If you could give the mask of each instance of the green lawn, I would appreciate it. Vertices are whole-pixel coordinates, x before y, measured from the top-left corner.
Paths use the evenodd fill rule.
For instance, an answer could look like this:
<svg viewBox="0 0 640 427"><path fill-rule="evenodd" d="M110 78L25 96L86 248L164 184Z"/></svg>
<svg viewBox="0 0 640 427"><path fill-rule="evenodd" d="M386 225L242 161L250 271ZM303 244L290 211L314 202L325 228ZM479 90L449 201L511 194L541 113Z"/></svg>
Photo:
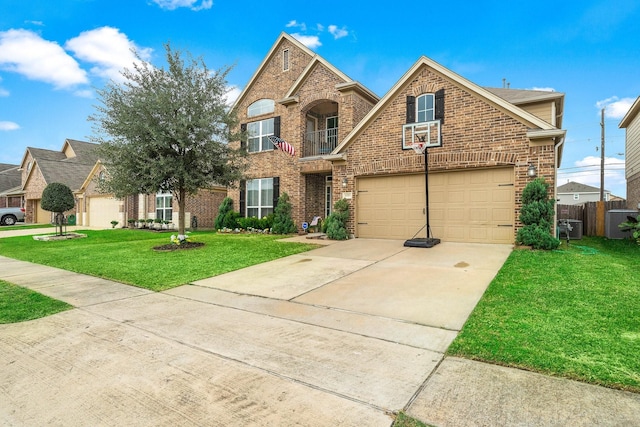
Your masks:
<svg viewBox="0 0 640 427"><path fill-rule="evenodd" d="M88 238L60 241L36 241L30 236L0 239L0 255L115 280L156 291L164 290L200 279L213 276L301 252L317 247L316 245L276 241L283 236L217 234L211 231L199 231L190 234L192 241L206 243L202 248L164 252L153 251L153 247L169 243L171 233L160 233L140 230L115 229L95 231L82 231Z"/></svg>
<svg viewBox="0 0 640 427"><path fill-rule="evenodd" d="M0 280L0 324L13 323L36 319L73 308L71 305L48 297L33 291Z"/></svg>
<svg viewBox="0 0 640 427"><path fill-rule="evenodd" d="M586 238L580 241L573 241L568 249L564 243L560 250L548 252L544 251L517 250L513 252L489 287L457 338L448 350L448 354L570 378L610 387L640 392L640 282L639 278L640 246L628 240L608 240L600 238Z"/></svg>

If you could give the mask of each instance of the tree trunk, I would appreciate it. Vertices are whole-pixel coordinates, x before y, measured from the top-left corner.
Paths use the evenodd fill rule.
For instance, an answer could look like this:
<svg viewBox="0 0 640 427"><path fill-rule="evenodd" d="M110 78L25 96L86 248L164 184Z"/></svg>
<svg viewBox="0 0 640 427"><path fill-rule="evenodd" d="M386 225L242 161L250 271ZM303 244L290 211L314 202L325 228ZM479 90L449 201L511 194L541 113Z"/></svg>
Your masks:
<svg viewBox="0 0 640 427"><path fill-rule="evenodd" d="M178 231L178 235L185 235L185 220L186 200L185 202L186 196L186 192L184 188L181 188L177 191L179 192L178 199L179 214Z"/></svg>

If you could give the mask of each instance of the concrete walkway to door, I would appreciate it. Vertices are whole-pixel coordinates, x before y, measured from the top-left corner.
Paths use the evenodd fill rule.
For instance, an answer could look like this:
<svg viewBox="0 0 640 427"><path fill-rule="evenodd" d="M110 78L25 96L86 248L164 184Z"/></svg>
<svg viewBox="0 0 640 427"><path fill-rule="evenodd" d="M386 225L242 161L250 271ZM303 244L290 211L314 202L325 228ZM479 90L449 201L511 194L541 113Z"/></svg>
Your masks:
<svg viewBox="0 0 640 427"><path fill-rule="evenodd" d="M510 252L509 246L443 243L432 249L403 248L401 241L351 240L157 293L104 280L0 257L0 278L74 304L76 309L34 321L0 326L0 425L229 425L390 426L390 413L404 408L417 417L436 425L476 425L480 413L485 425L498 425L500 420L516 420L523 414L532 416L521 400L513 401L493 387L509 414L486 405L481 392L469 393L470 387L514 377L474 366L475 362L444 358L443 353ZM614 397L628 405L628 395L617 393ZM562 404L543 409L561 413ZM546 384L547 377L540 376L533 384ZM574 383L563 380L551 390Z"/></svg>

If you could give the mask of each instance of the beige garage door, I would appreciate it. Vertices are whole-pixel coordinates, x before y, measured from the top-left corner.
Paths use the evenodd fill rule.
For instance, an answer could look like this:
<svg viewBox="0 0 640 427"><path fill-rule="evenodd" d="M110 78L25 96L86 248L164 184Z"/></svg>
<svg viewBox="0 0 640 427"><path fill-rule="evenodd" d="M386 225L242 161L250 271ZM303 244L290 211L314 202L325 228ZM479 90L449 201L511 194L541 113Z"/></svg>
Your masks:
<svg viewBox="0 0 640 427"><path fill-rule="evenodd" d="M111 197L91 197L89 200L89 206L88 225L92 227L107 228L111 228L111 221L116 220L121 222L121 216L120 209L121 201ZM122 227L122 222L117 226Z"/></svg>
<svg viewBox="0 0 640 427"><path fill-rule="evenodd" d="M429 201L430 223L433 236L444 241L490 243L513 243L514 203L513 168L488 169L437 173L429 174ZM413 237L425 224L425 205L424 174L401 176L359 178L356 204L356 236L366 238L408 239ZM422 230L416 237L424 237L426 231Z"/></svg>
<svg viewBox="0 0 640 427"><path fill-rule="evenodd" d="M40 224L45 224L52 223L52 213L41 208L41 199L39 199L34 201L35 205L35 217L34 222Z"/></svg>

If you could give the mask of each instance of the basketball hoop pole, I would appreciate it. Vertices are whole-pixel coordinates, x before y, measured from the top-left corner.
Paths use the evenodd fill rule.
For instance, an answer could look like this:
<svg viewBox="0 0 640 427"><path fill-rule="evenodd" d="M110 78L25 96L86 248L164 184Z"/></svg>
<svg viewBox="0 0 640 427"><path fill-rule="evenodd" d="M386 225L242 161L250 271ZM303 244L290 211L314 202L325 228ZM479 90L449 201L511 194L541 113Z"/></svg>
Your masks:
<svg viewBox="0 0 640 427"><path fill-rule="evenodd" d="M441 241L440 239L434 238L432 236L429 219L429 200L428 177L428 149L424 147L425 175L425 193L426 211L425 209L426 222L425 226L426 232L426 238L413 238L405 241L404 246L407 247L417 247L430 248L440 243Z"/></svg>

